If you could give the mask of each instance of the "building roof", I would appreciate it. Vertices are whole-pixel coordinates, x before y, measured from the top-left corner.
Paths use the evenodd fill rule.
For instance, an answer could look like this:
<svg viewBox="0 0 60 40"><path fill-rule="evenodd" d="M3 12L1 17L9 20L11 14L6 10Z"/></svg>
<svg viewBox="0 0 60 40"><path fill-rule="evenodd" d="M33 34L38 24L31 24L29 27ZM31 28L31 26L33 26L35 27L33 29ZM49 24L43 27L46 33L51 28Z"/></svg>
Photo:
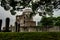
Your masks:
<svg viewBox="0 0 60 40"><path fill-rule="evenodd" d="M28 12L32 12L32 9L24 9L23 12L24 13Z"/></svg>

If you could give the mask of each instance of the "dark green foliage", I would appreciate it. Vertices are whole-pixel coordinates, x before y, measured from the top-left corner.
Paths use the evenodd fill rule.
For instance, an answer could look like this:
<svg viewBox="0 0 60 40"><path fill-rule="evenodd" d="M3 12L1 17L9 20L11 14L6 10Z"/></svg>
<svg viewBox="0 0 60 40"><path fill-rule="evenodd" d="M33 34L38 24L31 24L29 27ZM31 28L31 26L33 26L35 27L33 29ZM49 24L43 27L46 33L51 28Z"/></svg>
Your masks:
<svg viewBox="0 0 60 40"><path fill-rule="evenodd" d="M23 33L25 32L21 33L15 33L17 32L11 33L6 33L2 32L4 33L0 33L0 40L60 40L60 32L29 32Z"/></svg>
<svg viewBox="0 0 60 40"><path fill-rule="evenodd" d="M11 14L14 15L17 13L13 10L10 10Z"/></svg>
<svg viewBox="0 0 60 40"><path fill-rule="evenodd" d="M37 3L33 3L32 1L32 10L35 11L39 6L39 4Z"/></svg>
<svg viewBox="0 0 60 40"><path fill-rule="evenodd" d="M37 11L38 9L42 9L43 8L43 10L45 10L46 13L44 15L49 14L49 13L46 12L50 12L50 14L54 13L52 11L53 11L53 9L59 8L57 6L60 5L60 1L56 1L56 0L40 0L41 1L33 2L33 0L20 0L18 1L18 0L8 0L6 1L6 0L3 0L1 1L1 5L6 11L9 10L12 7L12 8L14 11L19 11L19 8L21 10L24 9L25 7L30 7L32 10L33 11L33 14L32 15L35 14L36 15L39 12ZM16 14L16 12L11 12L12 15L15 15ZM16 8L17 5L18 7ZM23 7L21 8L21 6ZM41 6L43 6L41 7ZM37 13L36 12L37 11ZM42 16L44 16L42 15ZM7 4L8 4L8 5ZM19 4L19 5L18 5ZM36 14L35 14L36 13ZM50 16L51 16L51 15Z"/></svg>
<svg viewBox="0 0 60 40"><path fill-rule="evenodd" d="M18 5L16 4L19 2L12 0L10 2L10 6L14 7Z"/></svg>
<svg viewBox="0 0 60 40"><path fill-rule="evenodd" d="M60 26L60 16L56 18L55 24L56 26Z"/></svg>
<svg viewBox="0 0 60 40"><path fill-rule="evenodd" d="M21 0L20 2L21 6L24 6L25 7L29 4L31 0Z"/></svg>
<svg viewBox="0 0 60 40"><path fill-rule="evenodd" d="M1 33L2 22L1 18L0 21L0 31Z"/></svg>
<svg viewBox="0 0 60 40"><path fill-rule="evenodd" d="M42 25L47 26L53 25L53 19L50 17L43 17L41 20Z"/></svg>
<svg viewBox="0 0 60 40"><path fill-rule="evenodd" d="M38 21L38 26L45 31L44 28L47 30L50 28L54 27L55 25L55 20L53 18L55 17L42 17L41 21L39 23Z"/></svg>
<svg viewBox="0 0 60 40"><path fill-rule="evenodd" d="M6 1L4 0L2 0L1 3L1 5L6 11L10 9L10 8Z"/></svg>
<svg viewBox="0 0 60 40"><path fill-rule="evenodd" d="M6 11L10 9L11 8L7 5L5 6L4 7L4 8Z"/></svg>
<svg viewBox="0 0 60 40"><path fill-rule="evenodd" d="M43 5L47 4L48 5L49 3L50 5L52 0L40 0L39 4Z"/></svg>
<svg viewBox="0 0 60 40"><path fill-rule="evenodd" d="M59 26L60 27L60 16L59 17L43 17L40 22L38 22L38 26L42 27L43 28L43 27L47 27L47 26L53 27L53 26ZM42 26L44 26L42 27Z"/></svg>
<svg viewBox="0 0 60 40"><path fill-rule="evenodd" d="M60 20L56 21L55 25L58 26L60 26Z"/></svg>

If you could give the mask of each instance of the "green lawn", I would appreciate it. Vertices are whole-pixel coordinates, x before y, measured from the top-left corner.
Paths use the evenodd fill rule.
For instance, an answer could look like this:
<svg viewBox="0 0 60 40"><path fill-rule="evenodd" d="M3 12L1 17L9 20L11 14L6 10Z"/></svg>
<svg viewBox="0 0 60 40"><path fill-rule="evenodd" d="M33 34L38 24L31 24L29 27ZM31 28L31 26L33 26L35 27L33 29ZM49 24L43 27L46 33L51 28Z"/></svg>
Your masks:
<svg viewBox="0 0 60 40"><path fill-rule="evenodd" d="M0 40L60 40L60 32L18 32L20 33L14 32L1 32L0 35Z"/></svg>

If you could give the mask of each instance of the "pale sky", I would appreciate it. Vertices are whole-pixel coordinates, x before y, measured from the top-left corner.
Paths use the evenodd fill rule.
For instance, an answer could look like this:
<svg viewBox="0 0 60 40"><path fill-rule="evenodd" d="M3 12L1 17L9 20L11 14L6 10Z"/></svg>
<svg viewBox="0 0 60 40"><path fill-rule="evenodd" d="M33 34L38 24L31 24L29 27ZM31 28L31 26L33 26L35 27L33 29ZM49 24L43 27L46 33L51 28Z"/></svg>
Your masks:
<svg viewBox="0 0 60 40"><path fill-rule="evenodd" d="M5 24L5 20L7 16L8 17L10 18L10 25L13 25L14 24L16 15L21 14L22 14L22 12L18 12L15 16L11 15L9 11L5 11L0 5L0 19L4 20L3 21L2 27L3 26L4 28ZM41 16L40 16L37 14L34 18L33 16L34 20L35 21L37 22L41 20ZM60 10L54 10L54 15L55 17L60 16Z"/></svg>

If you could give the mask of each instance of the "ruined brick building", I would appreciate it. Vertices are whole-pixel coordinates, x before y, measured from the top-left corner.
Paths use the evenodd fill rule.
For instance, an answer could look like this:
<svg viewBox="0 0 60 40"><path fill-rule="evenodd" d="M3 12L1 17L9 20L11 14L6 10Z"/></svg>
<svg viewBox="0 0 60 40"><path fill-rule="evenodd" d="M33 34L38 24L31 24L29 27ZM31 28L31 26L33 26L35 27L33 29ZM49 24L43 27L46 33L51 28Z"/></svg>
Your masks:
<svg viewBox="0 0 60 40"><path fill-rule="evenodd" d="M21 14L23 15L17 15L16 17L16 21L19 25L20 23L20 32L22 32L25 31L23 32L30 31L34 31L34 27L36 26L36 22L32 20L34 19L29 17L31 16L30 15L32 11L29 9L25 9L25 11Z"/></svg>
<svg viewBox="0 0 60 40"><path fill-rule="evenodd" d="M13 26L11 30L12 30L12 32L16 31L16 32L20 31L18 32L34 32L35 30L34 26L35 27L36 26L36 22L32 20L34 19L32 18L30 18L30 13L31 15L32 10L28 9L25 9L22 14L23 15L18 15L16 16L16 20L17 24L20 24L16 26L16 23L14 28Z"/></svg>

